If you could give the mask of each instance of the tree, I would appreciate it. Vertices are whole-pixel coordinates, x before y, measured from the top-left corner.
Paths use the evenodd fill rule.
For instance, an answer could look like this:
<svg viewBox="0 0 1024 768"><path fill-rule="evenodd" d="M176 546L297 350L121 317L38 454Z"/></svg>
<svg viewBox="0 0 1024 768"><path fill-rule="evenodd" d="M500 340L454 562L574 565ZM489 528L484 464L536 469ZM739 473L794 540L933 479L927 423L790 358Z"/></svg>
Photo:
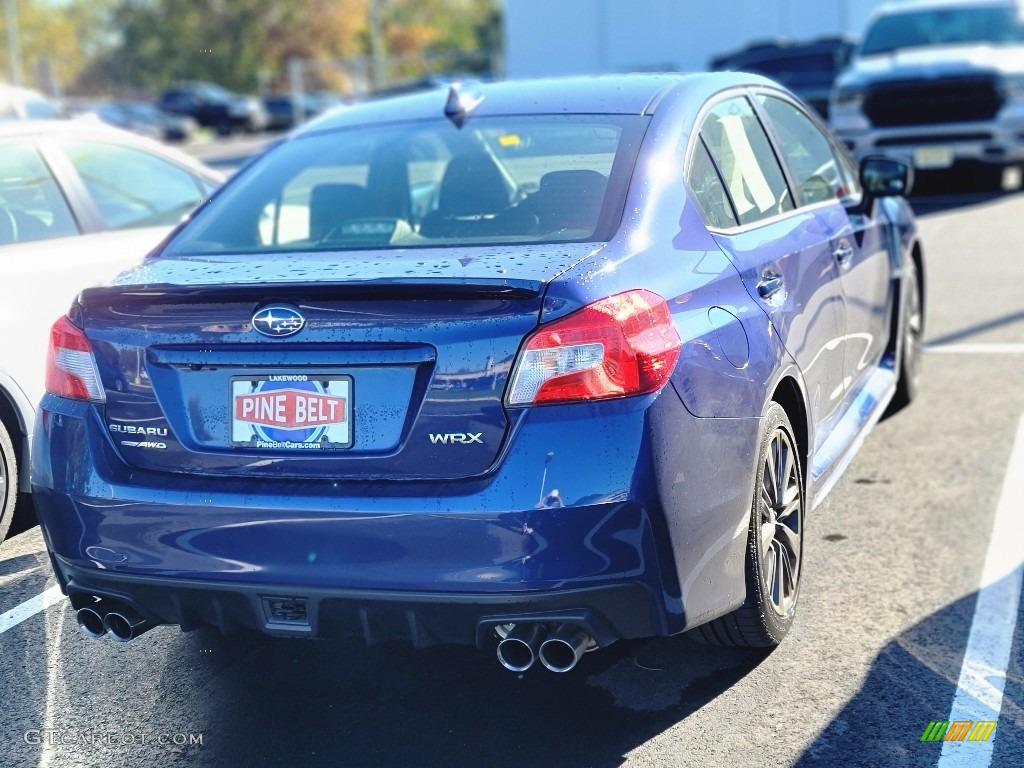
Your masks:
<svg viewBox="0 0 1024 768"><path fill-rule="evenodd" d="M369 0L59 0L17 0L21 21L26 73L34 73L38 62L48 58L61 83L78 82L78 92L158 90L182 80L209 80L241 92L253 92L264 77L277 86L286 86L288 62L292 57L325 64L338 60L366 64L370 53ZM392 61L392 75L401 80L441 71L486 69L500 38L500 0L373 0L380 12L385 52Z"/></svg>
<svg viewBox="0 0 1024 768"><path fill-rule="evenodd" d="M160 89L178 80L210 80L240 91L254 91L260 71L281 79L291 56L310 58L349 56L362 52L366 0L121 0L112 16L114 27L120 31L120 42L107 61L107 69L116 79Z"/></svg>
<svg viewBox="0 0 1024 768"><path fill-rule="evenodd" d="M18 24L22 65L22 76L26 84L48 91L62 88L73 82L97 52L97 46L102 37L104 15L110 0L71 0L55 6L45 0L14 0ZM6 70L8 60L6 16L0 12L0 49L3 53L2 66Z"/></svg>
<svg viewBox="0 0 1024 768"><path fill-rule="evenodd" d="M376 0L380 4L386 50L393 61L392 74L400 77L438 71L488 68L491 56L497 53L497 42L500 38L500 11L497 0Z"/></svg>

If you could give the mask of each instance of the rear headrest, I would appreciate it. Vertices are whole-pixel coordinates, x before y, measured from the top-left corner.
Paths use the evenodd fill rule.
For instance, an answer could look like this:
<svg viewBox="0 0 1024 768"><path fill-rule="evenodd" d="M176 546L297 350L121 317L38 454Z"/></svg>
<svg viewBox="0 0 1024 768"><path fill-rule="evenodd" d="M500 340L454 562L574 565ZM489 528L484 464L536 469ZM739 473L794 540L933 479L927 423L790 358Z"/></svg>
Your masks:
<svg viewBox="0 0 1024 768"><path fill-rule="evenodd" d="M558 229L595 229L607 186L607 178L601 173L591 170L550 171L541 178L538 193L540 203L537 211L543 229L547 231Z"/></svg>
<svg viewBox="0 0 1024 768"><path fill-rule="evenodd" d="M369 203L367 193L363 187L353 184L321 184L313 188L310 195L309 216L310 239L320 240L341 223L369 215Z"/></svg>
<svg viewBox="0 0 1024 768"><path fill-rule="evenodd" d="M472 216L496 213L505 209L509 203L509 193L500 169L485 152L468 152L453 156L446 169L439 190L438 212L447 216Z"/></svg>

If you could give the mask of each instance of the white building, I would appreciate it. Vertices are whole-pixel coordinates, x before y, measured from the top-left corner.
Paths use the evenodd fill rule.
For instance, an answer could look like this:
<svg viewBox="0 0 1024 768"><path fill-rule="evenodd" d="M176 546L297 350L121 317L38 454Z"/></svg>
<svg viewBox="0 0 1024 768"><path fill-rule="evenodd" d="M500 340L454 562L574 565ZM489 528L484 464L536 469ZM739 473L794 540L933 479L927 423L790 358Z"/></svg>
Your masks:
<svg viewBox="0 0 1024 768"><path fill-rule="evenodd" d="M880 0L505 0L505 71L508 78L555 75L642 71L688 71L706 69L710 56L739 48L751 41L778 38L802 39L839 34L860 36L873 9L880 4Z"/></svg>

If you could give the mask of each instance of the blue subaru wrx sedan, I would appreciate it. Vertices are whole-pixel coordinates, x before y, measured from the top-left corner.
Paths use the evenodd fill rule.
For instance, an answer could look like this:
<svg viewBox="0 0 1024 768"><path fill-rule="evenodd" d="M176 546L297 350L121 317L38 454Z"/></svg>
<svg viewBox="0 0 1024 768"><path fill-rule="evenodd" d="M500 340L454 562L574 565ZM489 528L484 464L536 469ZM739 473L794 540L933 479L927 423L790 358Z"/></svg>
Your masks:
<svg viewBox="0 0 1024 768"><path fill-rule="evenodd" d="M694 632L706 642L774 647L791 628L800 587L805 518L824 499L878 419L912 400L918 378L924 297L922 248L905 201L909 170L889 160L869 158L858 168L801 103L768 80L736 73L545 80L453 88L349 108L312 122L244 169L139 265L109 287L87 289L52 331L44 398L34 438L32 489L54 568L86 634L128 640L159 624L247 629L300 638L344 635L492 646L506 668L569 671L585 652L623 639Z"/></svg>

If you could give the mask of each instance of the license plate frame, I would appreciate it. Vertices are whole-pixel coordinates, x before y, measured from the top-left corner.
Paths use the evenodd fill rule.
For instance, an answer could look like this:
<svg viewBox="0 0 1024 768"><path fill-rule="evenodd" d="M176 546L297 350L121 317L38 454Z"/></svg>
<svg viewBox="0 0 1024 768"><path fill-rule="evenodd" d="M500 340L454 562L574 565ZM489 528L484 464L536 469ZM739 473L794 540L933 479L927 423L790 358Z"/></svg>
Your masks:
<svg viewBox="0 0 1024 768"><path fill-rule="evenodd" d="M942 145L919 147L913 150L913 163L915 168L921 170L938 170L951 168L955 161L955 154L952 146Z"/></svg>
<svg viewBox="0 0 1024 768"><path fill-rule="evenodd" d="M354 443L354 378L349 374L317 373L260 373L230 376L228 391L228 443L231 448L241 450L267 450L292 454L307 454L325 451L336 452L351 449Z"/></svg>

